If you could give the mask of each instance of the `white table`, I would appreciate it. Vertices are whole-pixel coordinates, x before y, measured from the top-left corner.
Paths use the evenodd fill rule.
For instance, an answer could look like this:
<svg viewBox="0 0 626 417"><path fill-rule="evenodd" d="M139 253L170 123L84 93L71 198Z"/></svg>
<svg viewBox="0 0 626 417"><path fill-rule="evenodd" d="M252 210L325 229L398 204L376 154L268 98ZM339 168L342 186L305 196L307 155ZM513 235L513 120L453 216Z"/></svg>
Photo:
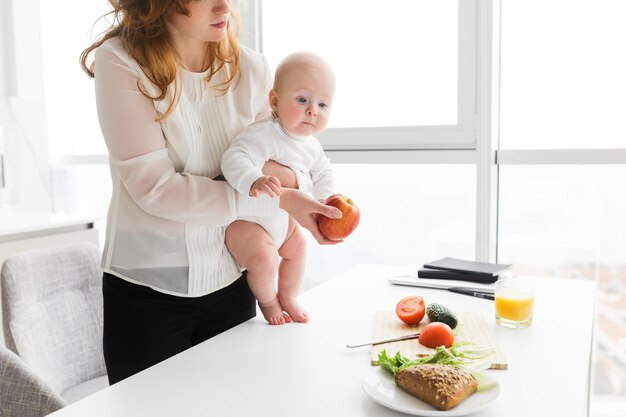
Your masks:
<svg viewBox="0 0 626 417"><path fill-rule="evenodd" d="M536 294L535 321L530 328L521 330L506 329L495 326L493 301L443 291L391 285L386 281L389 276L406 273L408 269L374 265L360 265L352 270L303 294L300 301L309 309L312 320L307 324L268 326L260 316L119 383L58 411L54 416L150 416L398 416L403 415L375 403L361 389L361 379L370 367L370 348L347 349L344 344L370 339L375 311L392 309L401 297L415 293L422 294L428 302L440 302L455 310L472 310L482 313L509 362L509 369L488 371L498 378L501 388L500 396L491 406L481 412L479 416L567 416L588 416L590 361L591 352L595 283L587 281L543 278Z"/></svg>

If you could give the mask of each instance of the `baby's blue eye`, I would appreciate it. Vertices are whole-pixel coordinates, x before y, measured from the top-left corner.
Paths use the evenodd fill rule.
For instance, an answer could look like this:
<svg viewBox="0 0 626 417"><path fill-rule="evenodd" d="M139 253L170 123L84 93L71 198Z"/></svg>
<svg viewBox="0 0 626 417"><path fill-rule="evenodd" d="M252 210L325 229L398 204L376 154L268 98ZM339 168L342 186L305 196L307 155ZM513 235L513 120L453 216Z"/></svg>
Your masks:
<svg viewBox="0 0 626 417"><path fill-rule="evenodd" d="M325 103L320 103L320 105L318 105L322 108L325 108L329 106Z"/></svg>
<svg viewBox="0 0 626 417"><path fill-rule="evenodd" d="M303 97L299 97L298 99L297 97L297 101L300 103L306 103L307 101L307 99Z"/></svg>

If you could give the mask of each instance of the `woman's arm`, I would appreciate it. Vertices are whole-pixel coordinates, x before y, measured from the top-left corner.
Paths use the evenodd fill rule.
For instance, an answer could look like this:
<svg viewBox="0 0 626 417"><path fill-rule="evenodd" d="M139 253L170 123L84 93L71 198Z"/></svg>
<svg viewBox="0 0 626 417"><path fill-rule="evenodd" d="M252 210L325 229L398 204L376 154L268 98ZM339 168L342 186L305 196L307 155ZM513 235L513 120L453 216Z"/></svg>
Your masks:
<svg viewBox="0 0 626 417"><path fill-rule="evenodd" d="M153 102L141 93L138 86L138 69L112 49L103 46L96 51L95 70L95 81L98 115L103 135L107 145L111 163L123 185L133 200L144 210L152 215L184 223L198 223L216 226L228 224L236 219L237 200L234 190L227 184L206 177L177 172L167 150L160 124L156 120L157 114Z"/></svg>
<svg viewBox="0 0 626 417"><path fill-rule="evenodd" d="M290 168L271 160L266 162L263 168L263 174L277 177L280 181L283 188L283 192L280 197L280 207L289 213L301 226L310 231L313 236L320 244L329 245L340 243L342 241L332 241L325 238L321 233L317 224L317 218L320 214L332 218L340 218L342 215L340 210L334 207L323 204L315 200L304 193L298 190L299 186L295 173Z"/></svg>
<svg viewBox="0 0 626 417"><path fill-rule="evenodd" d="M283 194L280 197L280 208L286 211L303 227L310 231L313 236L320 244L327 245L340 243L342 241L332 241L325 238L321 233L317 224L317 216L322 215L332 218L341 218L342 214L340 210L335 207L325 205L315 200L306 194L294 189L284 188Z"/></svg>

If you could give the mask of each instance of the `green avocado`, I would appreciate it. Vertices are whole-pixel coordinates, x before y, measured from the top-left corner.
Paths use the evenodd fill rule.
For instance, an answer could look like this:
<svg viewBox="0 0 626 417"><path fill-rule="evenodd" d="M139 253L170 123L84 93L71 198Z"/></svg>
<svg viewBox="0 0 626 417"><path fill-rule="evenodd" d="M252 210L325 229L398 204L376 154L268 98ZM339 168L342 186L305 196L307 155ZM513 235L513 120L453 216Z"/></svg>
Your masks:
<svg viewBox="0 0 626 417"><path fill-rule="evenodd" d="M452 330L457 326L458 322L456 317L449 309L442 305L437 303L432 303L428 305L426 310L426 314L431 322L442 322L448 325Z"/></svg>

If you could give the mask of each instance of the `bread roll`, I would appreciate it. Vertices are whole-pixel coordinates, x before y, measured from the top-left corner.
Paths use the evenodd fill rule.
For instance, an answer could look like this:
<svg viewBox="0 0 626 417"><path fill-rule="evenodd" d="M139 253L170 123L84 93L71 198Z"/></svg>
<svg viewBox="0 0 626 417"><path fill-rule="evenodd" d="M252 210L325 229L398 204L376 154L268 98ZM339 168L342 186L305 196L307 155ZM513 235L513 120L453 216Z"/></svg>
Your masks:
<svg viewBox="0 0 626 417"><path fill-rule="evenodd" d="M477 384L474 378L467 372L455 366L436 364L413 365L404 369L397 373L395 377L395 381L400 387L436 408L440 410L448 410L456 406L471 394L475 392L477 388Z"/></svg>

